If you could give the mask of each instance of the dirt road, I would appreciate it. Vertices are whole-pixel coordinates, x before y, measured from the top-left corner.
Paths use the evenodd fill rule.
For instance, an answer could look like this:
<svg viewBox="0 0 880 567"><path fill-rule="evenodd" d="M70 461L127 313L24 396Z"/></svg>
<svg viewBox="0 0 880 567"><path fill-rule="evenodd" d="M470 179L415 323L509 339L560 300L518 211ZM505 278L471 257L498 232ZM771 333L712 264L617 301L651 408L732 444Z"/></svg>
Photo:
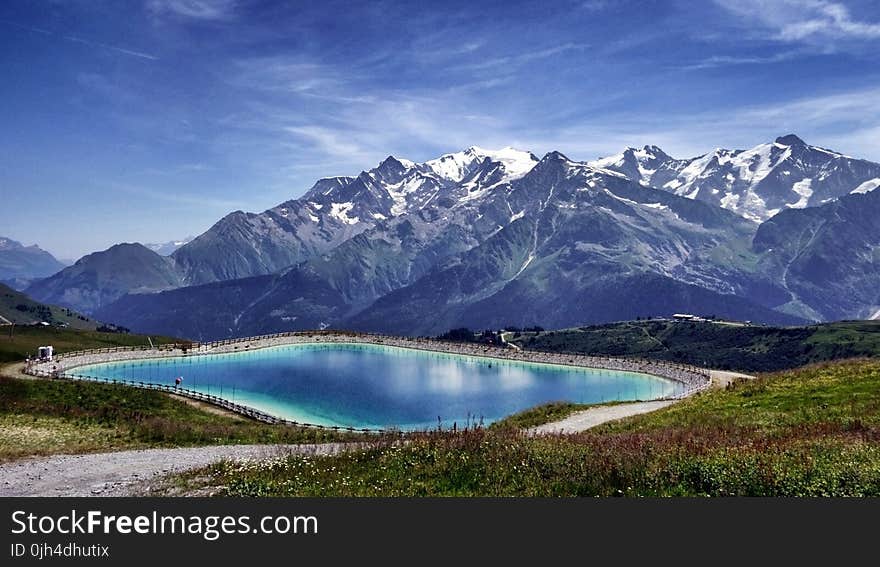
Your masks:
<svg viewBox="0 0 880 567"><path fill-rule="evenodd" d="M352 447L352 444L330 443L318 445L230 445L206 447L138 450L79 455L60 455L22 460L0 465L0 496L125 496L137 485L167 474L203 467L224 459L239 460L272 458L289 454L333 454Z"/></svg>
<svg viewBox="0 0 880 567"><path fill-rule="evenodd" d="M583 431L602 424L634 415L650 412L671 405L676 400L660 400L658 401L638 402L604 406L599 406L576 412L564 419L535 427L528 430L529 434L568 433L573 433Z"/></svg>

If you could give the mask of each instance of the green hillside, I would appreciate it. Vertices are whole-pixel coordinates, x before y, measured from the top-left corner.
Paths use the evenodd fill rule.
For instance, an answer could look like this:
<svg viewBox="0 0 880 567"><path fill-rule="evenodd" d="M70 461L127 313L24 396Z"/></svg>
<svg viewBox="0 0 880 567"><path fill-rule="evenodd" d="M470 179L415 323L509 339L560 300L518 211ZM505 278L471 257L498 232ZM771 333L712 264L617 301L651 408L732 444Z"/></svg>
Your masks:
<svg viewBox="0 0 880 567"><path fill-rule="evenodd" d="M753 372L782 370L819 362L855 357L880 357L880 321L851 321L796 327L768 327L716 322L681 322L660 320L626 322L553 331L512 333L506 334L507 340L529 350L565 351L596 355L643 357L698 365L721 369Z"/></svg>
<svg viewBox="0 0 880 567"><path fill-rule="evenodd" d="M9 326L2 326L0 330L0 363L23 361L28 356L34 356L39 346L52 345L58 354L76 350L123 346L142 346L148 344L148 338L142 335L114 332L103 332L91 330L67 329L52 327L32 326L22 327L16 326L11 336ZM179 342L173 338L152 336L153 344Z"/></svg>
<svg viewBox="0 0 880 567"><path fill-rule="evenodd" d="M27 325L45 322L55 326L66 326L70 328L93 330L100 326L99 322L66 308L43 304L34 300L22 293L0 283L0 318L0 324L13 323L17 325Z"/></svg>

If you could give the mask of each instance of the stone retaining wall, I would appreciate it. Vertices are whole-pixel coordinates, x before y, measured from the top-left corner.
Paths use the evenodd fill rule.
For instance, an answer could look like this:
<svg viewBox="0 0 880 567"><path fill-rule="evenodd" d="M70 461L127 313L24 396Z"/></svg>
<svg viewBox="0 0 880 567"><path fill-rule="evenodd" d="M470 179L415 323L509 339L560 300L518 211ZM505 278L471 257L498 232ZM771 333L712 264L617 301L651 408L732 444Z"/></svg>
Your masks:
<svg viewBox="0 0 880 567"><path fill-rule="evenodd" d="M298 344L345 343L384 345L437 352L529 362L645 373L684 384L686 391L675 397L684 397L706 388L711 382L708 370L692 366L652 360L589 356L581 354L527 351L475 343L458 343L435 340L357 333L325 332L287 333L207 343L165 346L149 349L133 349L129 347L80 352L57 356L53 362L33 363L28 367L41 372L64 374L77 367L105 362L240 352L275 346Z"/></svg>

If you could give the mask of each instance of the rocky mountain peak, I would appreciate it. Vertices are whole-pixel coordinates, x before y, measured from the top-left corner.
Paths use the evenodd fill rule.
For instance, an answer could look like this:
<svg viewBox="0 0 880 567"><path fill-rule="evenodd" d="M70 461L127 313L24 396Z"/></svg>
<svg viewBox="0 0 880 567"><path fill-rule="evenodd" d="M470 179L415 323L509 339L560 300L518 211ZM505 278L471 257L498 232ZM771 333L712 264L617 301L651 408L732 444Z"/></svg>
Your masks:
<svg viewBox="0 0 880 567"><path fill-rule="evenodd" d="M795 134L788 134L788 135L777 137L775 141L778 144L788 146L806 146L805 142Z"/></svg>
<svg viewBox="0 0 880 567"><path fill-rule="evenodd" d="M642 149L628 148L619 154L591 162L595 166L619 172L642 184L722 207L755 222L762 222L787 209L821 205L853 192L863 192L876 186L875 180L880 179L880 164L853 159L831 150L809 145L794 133L775 138L775 143L763 143L749 149L732 150L720 148L706 154L688 159L671 158L656 146L646 146Z"/></svg>

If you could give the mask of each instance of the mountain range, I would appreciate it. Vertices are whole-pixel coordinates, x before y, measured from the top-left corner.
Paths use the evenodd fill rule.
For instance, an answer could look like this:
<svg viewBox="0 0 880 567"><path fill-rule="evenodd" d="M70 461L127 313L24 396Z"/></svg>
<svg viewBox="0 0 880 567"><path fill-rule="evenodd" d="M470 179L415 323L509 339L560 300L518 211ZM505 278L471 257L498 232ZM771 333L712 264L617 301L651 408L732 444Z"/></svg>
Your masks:
<svg viewBox="0 0 880 567"><path fill-rule="evenodd" d="M831 150L809 145L795 135L791 134L747 150L718 149L698 157L687 159L672 158L656 146L646 146L642 149L628 148L620 154L591 162L595 166L618 171L641 183L722 207L757 222L763 222L781 211L825 204L847 194L868 192L880 186L880 164L852 158Z"/></svg>
<svg viewBox="0 0 880 567"><path fill-rule="evenodd" d="M586 163L553 151L542 157L510 148L494 151L474 147L419 164L392 156L359 176L322 178L302 196L260 213L233 212L166 258L137 244L121 245L82 258L76 264L26 289L36 299L73 307L136 330L202 339L328 326L411 334L432 334L455 326L496 327L510 324L560 327L684 311L783 324L879 315L878 276L880 193L880 165L808 145L792 134L748 150L719 150L691 159L675 159L653 145Z"/></svg>

